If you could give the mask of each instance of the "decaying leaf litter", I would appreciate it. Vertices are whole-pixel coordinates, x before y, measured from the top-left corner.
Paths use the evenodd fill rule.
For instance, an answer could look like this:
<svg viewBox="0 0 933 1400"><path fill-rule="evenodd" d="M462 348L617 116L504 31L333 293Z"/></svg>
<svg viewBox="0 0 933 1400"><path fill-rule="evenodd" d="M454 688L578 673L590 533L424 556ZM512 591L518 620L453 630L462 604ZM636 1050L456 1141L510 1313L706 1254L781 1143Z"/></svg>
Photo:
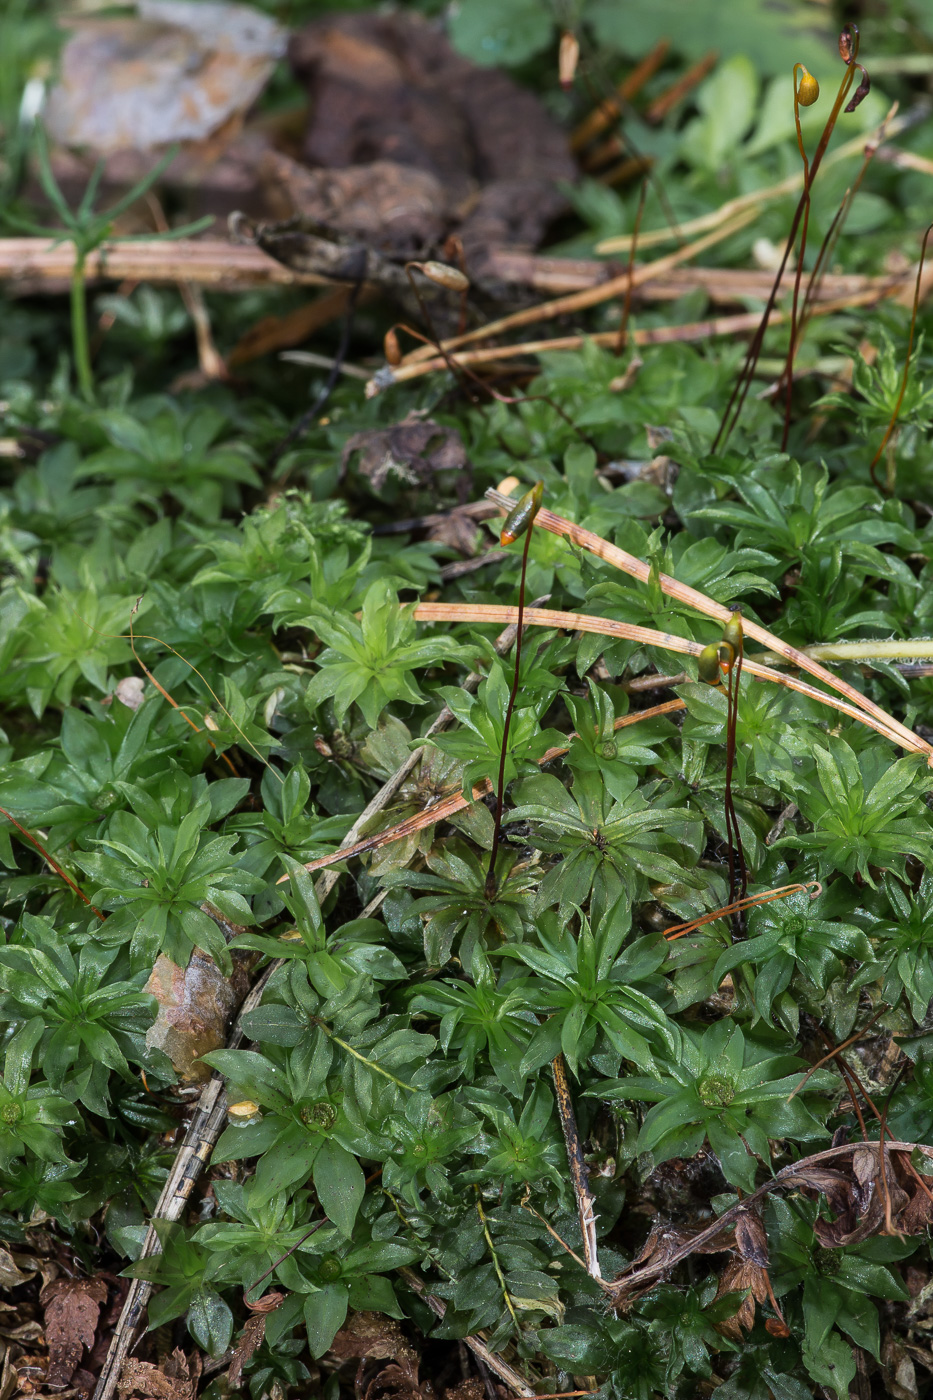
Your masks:
<svg viewBox="0 0 933 1400"><path fill-rule="evenodd" d="M802 171L775 160L792 131L776 105L813 87L763 79L739 53L719 57L638 25L621 43L605 7L582 14L578 33L517 12L495 31L502 59L532 64L550 113L519 82L469 61L483 51L484 6L466 2L450 22L460 52L416 12L317 18L293 36L253 11L147 2L138 18L93 19L77 27L44 122L54 142L6 179L13 293L34 298L72 281L70 328L79 394L66 377L40 387L42 338L12 326L5 505L3 1176L11 1323L0 1391L191 1396L248 1385L253 1396L352 1383L360 1394L921 1394L929 1218L926 1021L932 983L924 674L927 468L923 265L885 246L892 219L918 246L909 179L928 180L923 77L866 100L872 53L810 35L860 134L840 130L818 160L819 125L801 134ZM742 297L768 298L790 212L808 229L811 247L792 303L785 277L767 341ZM119 125L81 75L108 66L119 90L143 90L169 129ZM324 287L315 301L267 308L205 300L202 285ZM287 49L295 81L313 100L297 120L286 104L245 112ZM310 409L263 359L314 335ZM539 478L546 491L517 551L495 535L514 498ZM749 336L763 398L732 396L736 365L712 337ZM167 225L230 213L233 239L153 240ZM762 10L747 33L765 75L784 40ZM89 315L85 282L107 270L126 280ZM164 351L192 330L190 368L179 376ZM157 283L178 284L184 316L169 317ZM738 152L752 190L722 189ZM155 168L160 144L184 149L167 171ZM58 213L70 243L40 233Z"/></svg>

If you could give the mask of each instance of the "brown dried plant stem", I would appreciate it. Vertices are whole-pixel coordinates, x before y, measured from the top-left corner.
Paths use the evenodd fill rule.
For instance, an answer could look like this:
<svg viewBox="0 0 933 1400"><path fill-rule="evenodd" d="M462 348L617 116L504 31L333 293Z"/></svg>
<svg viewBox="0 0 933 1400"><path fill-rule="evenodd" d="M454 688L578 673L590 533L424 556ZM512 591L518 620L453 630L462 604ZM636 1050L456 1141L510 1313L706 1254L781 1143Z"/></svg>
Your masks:
<svg viewBox="0 0 933 1400"><path fill-rule="evenodd" d="M596 1280L602 1277L598 1257L596 1232L595 1199L589 1188L589 1177L578 1129L564 1058L561 1053L552 1062L556 1102L564 1138L571 1179L578 1210L587 1273Z"/></svg>
<svg viewBox="0 0 933 1400"><path fill-rule="evenodd" d="M427 374L447 369L462 370L470 366L491 365L528 355L580 349L586 343L615 350L619 339L618 331L563 336L463 352L453 355L448 352L425 359L406 358L398 367L382 370L367 383L366 396L373 397L385 389ZM728 336L756 330L760 326L761 314L754 312L715 317L679 325L651 328L639 328L625 333L624 344L638 347L660 344L696 342L714 336ZM892 279L881 285L876 283L846 298L822 302L811 311L811 315L823 316L865 305L874 305L887 296L898 296L903 286L902 279ZM781 325L786 319L784 312L775 312L771 318L771 325Z"/></svg>
<svg viewBox="0 0 933 1400"><path fill-rule="evenodd" d="M714 454L726 442L740 415L752 380L755 364L759 355L791 252L796 243L802 220L809 209L810 192L820 168L840 111L854 79L857 44L856 38L855 50L842 78L837 95L809 167L804 170L804 187L794 214L781 261L757 331L749 347L743 367L737 379L712 446Z"/></svg>
<svg viewBox="0 0 933 1400"><path fill-rule="evenodd" d="M604 635L697 657L702 649L701 644L676 635L591 615L528 607L523 618L526 624ZM834 708L852 718L873 728L894 744L933 758L933 747L875 706L877 717L858 704L852 704L796 678L751 661L745 661L744 668L749 674L785 687ZM414 617L421 621L499 623L514 619L517 609L498 605L448 604L424 603L415 606ZM821 667L809 666L821 678L825 675L838 690L844 685ZM862 701L858 693L848 687L847 692ZM709 608L721 608L710 600L705 600ZM745 630L751 633L753 625L748 623ZM756 627L755 636L765 631ZM542 510L537 518L550 514Z"/></svg>
<svg viewBox="0 0 933 1400"><path fill-rule="evenodd" d="M580 311L624 295L630 279L627 273L594 287L529 307L442 342L444 351L449 352L463 346L559 316ZM744 227L756 216L757 210L746 210L719 228L670 254L634 270L630 285L637 287L666 271L687 261ZM420 361L432 353L430 349L423 347L404 357L403 365Z"/></svg>
<svg viewBox="0 0 933 1400"><path fill-rule="evenodd" d="M924 753L933 768L933 747L880 707L803 652L778 638L749 618L744 624L745 633L764 645L792 666L807 672L846 698L860 713L858 717L896 738L894 742L913 751ZM567 538L570 543L588 551L615 567L647 584L652 572L648 564L580 526L542 508L536 519L536 526ZM725 625L731 617L731 611L698 591L665 574L659 574L657 583L666 595ZM491 489L485 496L506 512L510 507L509 498ZM762 670L748 662L747 669L754 674L762 674ZM681 645L671 649L694 651L694 643L687 648ZM833 703L830 698L813 691L825 703ZM782 676L781 683L787 684L791 678Z"/></svg>

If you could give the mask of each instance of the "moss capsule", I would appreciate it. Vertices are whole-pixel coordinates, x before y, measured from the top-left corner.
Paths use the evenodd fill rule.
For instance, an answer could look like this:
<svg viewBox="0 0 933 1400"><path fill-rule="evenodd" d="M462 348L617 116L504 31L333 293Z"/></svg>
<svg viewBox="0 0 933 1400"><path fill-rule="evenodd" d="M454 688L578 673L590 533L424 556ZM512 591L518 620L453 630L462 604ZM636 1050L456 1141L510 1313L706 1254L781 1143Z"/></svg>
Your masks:
<svg viewBox="0 0 933 1400"><path fill-rule="evenodd" d="M795 76L800 69L800 76L796 88L797 101L800 106L809 107L816 102L820 94L820 88L817 80L804 65L798 63L795 67Z"/></svg>
<svg viewBox="0 0 933 1400"><path fill-rule="evenodd" d="M442 287L455 292L463 292L469 289L470 283L466 275L458 269L437 261L430 260L417 265L425 276Z"/></svg>
<svg viewBox="0 0 933 1400"><path fill-rule="evenodd" d="M721 680L720 671L720 643L711 643L705 647L699 655L698 660L699 680L711 685L719 685Z"/></svg>
<svg viewBox="0 0 933 1400"><path fill-rule="evenodd" d="M541 506L544 487L542 481L538 481L530 490L523 495L505 518L500 535L500 543L504 546L512 543L530 528Z"/></svg>

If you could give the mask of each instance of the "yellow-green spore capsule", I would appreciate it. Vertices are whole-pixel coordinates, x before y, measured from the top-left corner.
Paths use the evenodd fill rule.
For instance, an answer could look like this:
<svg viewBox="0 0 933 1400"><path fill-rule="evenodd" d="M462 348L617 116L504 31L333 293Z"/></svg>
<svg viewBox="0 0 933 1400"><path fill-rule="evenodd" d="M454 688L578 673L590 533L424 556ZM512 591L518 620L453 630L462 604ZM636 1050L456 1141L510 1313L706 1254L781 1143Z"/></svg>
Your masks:
<svg viewBox="0 0 933 1400"><path fill-rule="evenodd" d="M725 644L731 648L734 657L740 657L743 653L743 647L744 637L741 612L737 609L732 612L730 620L726 624L723 631L722 639Z"/></svg>
<svg viewBox="0 0 933 1400"><path fill-rule="evenodd" d="M720 643L711 643L704 648L698 657L699 680L711 685L717 685L721 682L720 669Z"/></svg>
<svg viewBox="0 0 933 1400"><path fill-rule="evenodd" d="M507 546L523 535L531 526L540 508L544 491L543 481L538 481L530 490L523 495L505 518L500 535L500 545Z"/></svg>
<svg viewBox="0 0 933 1400"><path fill-rule="evenodd" d="M794 69L795 79L799 69L801 75L796 84L796 93L797 101L800 106L808 107L812 105L819 99L820 89L818 81L803 64L797 64Z"/></svg>

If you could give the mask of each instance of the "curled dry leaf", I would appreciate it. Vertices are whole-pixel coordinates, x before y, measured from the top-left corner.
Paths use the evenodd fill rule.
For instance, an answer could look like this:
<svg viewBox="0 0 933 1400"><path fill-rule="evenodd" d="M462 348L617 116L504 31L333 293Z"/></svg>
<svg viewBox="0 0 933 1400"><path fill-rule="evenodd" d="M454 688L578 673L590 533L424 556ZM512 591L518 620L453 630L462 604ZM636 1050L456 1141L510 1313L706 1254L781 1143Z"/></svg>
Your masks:
<svg viewBox="0 0 933 1400"><path fill-rule="evenodd" d="M70 1382L81 1360L83 1349L91 1350L94 1343L100 1308L107 1296L107 1285L103 1278L75 1279L60 1277L47 1284L40 1293L40 1301L45 1311L45 1331L50 1355L47 1384L52 1387L63 1387Z"/></svg>
<svg viewBox="0 0 933 1400"><path fill-rule="evenodd" d="M124 1363L117 1390L122 1400L134 1394L142 1400L195 1400L202 1362L196 1353L190 1361L180 1349L176 1348L170 1357L166 1358L160 1366L130 1357Z"/></svg>
<svg viewBox="0 0 933 1400"><path fill-rule="evenodd" d="M735 1314L716 1325L718 1330L733 1341L742 1342L742 1328L749 1332L755 1324L756 1305L765 1302L769 1296L769 1288L767 1270L750 1260L734 1257L728 1263L721 1276L716 1297L720 1298L729 1293L748 1291Z"/></svg>
<svg viewBox="0 0 933 1400"><path fill-rule="evenodd" d="M357 471L370 482L371 489L378 494L392 477L399 484L408 487L430 485L441 471L457 473L457 484L463 492L469 490L470 471L465 447L457 430L428 420L412 421L406 420L387 429L364 430L351 436L344 446L341 463L341 473L345 474L354 453L359 453Z"/></svg>
<svg viewBox="0 0 933 1400"><path fill-rule="evenodd" d="M228 1377L231 1389L239 1386L245 1364L249 1361L264 1339L267 1317L266 1313L255 1312L253 1316L249 1317L237 1342L229 1368Z"/></svg>
<svg viewBox="0 0 933 1400"><path fill-rule="evenodd" d="M11 1289L28 1282L35 1277L35 1269L24 1272L20 1265L26 1261L21 1256L18 1262L6 1248L0 1247L0 1289Z"/></svg>

